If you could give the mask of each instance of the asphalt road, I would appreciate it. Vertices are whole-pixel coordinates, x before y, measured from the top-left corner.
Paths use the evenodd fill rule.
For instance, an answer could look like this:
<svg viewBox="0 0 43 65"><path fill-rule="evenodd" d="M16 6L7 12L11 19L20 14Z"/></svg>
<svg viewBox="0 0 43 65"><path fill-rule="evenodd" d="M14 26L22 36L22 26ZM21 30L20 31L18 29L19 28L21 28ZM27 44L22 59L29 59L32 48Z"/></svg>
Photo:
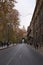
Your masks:
<svg viewBox="0 0 43 65"><path fill-rule="evenodd" d="M43 65L43 56L42 56L37 52L32 49L32 48L25 44L19 44L17 45L3 50L0 50L0 65Z"/></svg>

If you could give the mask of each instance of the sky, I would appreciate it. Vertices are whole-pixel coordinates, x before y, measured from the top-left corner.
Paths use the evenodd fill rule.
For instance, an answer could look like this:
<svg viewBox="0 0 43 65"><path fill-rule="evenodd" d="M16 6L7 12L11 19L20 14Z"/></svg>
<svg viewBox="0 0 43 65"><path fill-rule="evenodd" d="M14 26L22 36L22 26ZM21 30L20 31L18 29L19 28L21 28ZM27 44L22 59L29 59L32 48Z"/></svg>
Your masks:
<svg viewBox="0 0 43 65"><path fill-rule="evenodd" d="M18 3L15 4L15 8L19 11L20 17L19 15L20 23L20 28L22 28L24 26L27 31L27 28L30 24L33 14L35 8L36 2L35 0L16 0Z"/></svg>

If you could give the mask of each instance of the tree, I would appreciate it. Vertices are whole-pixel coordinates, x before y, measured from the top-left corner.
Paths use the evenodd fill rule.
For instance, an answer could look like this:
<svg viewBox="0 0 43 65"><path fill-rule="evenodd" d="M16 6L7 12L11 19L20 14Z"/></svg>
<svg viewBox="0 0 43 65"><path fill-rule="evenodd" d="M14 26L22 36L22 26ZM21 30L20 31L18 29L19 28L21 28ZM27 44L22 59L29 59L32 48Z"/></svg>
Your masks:
<svg viewBox="0 0 43 65"><path fill-rule="evenodd" d="M19 17L18 18L19 14L18 11L16 9L13 9L14 6L15 6L14 3L16 3L16 1L15 0L3 0L0 2L0 24L2 25L3 28L2 28L3 33L2 34L6 40L8 37L12 36L13 37L13 33L15 33L13 30L19 25ZM8 31L8 30L10 30ZM9 33L9 35L8 34ZM10 24L9 24L10 23ZM9 25L8 24L9 24ZM10 28L9 27L10 27ZM8 32L8 33L7 33ZM11 39L12 39L12 38Z"/></svg>
<svg viewBox="0 0 43 65"><path fill-rule="evenodd" d="M24 38L25 38L26 30L24 32L24 29L21 29L17 27L15 35L16 35L16 40L17 42L21 42L23 37Z"/></svg>

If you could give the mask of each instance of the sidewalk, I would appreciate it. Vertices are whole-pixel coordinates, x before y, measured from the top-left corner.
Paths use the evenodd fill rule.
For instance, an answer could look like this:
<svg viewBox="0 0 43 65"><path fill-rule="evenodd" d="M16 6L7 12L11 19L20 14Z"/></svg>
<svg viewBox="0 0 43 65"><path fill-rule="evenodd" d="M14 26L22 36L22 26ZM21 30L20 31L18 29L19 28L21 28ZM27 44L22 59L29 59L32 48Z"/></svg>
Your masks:
<svg viewBox="0 0 43 65"><path fill-rule="evenodd" d="M38 49L38 52L41 52L39 53L43 55L43 47L42 47Z"/></svg>
<svg viewBox="0 0 43 65"><path fill-rule="evenodd" d="M0 47L0 50L2 50L13 46L17 44L12 45L14 44L9 45L7 48L7 45L6 45L2 47Z"/></svg>
<svg viewBox="0 0 43 65"><path fill-rule="evenodd" d="M7 46L2 46L4 47L0 47L0 51L1 50L5 48L7 48Z"/></svg>
<svg viewBox="0 0 43 65"><path fill-rule="evenodd" d="M31 48L42 55L43 55L43 45L41 48L35 49L33 45L32 46L30 45Z"/></svg>

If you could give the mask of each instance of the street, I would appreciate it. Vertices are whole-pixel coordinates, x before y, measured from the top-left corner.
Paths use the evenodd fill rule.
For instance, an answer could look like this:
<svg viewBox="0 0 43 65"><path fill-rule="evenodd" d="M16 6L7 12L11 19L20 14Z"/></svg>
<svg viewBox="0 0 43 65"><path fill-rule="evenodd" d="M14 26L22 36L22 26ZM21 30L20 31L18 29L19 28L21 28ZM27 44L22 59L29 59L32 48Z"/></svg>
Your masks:
<svg viewBox="0 0 43 65"><path fill-rule="evenodd" d="M30 47L29 45L23 44L19 44L15 45L9 48L3 49L5 50L0 50L0 65L43 65L43 56L42 56L37 52Z"/></svg>

